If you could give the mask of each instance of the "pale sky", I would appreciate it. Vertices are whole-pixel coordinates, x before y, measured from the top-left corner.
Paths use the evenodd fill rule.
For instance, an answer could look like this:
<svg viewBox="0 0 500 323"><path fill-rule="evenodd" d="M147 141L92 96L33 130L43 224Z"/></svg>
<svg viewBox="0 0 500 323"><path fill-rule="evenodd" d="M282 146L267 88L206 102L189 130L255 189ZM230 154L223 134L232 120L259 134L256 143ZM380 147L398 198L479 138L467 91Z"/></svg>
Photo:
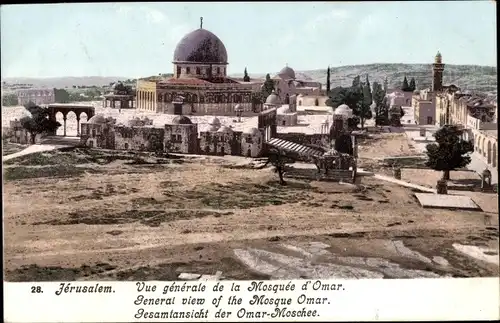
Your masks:
<svg viewBox="0 0 500 323"><path fill-rule="evenodd" d="M334 66L376 63L431 63L437 51L441 52L445 63L496 66L496 4L492 1L431 1L425 2L410 1L406 2L324 2L196 3L118 3L1 5L1 59L2 77L114 76L135 77L172 73L173 52L177 43L186 33L199 28L199 17L204 16L203 27L217 35L225 43L229 60L228 73L242 73L246 66L251 73L270 73L278 71L287 64L297 70L324 69L329 65Z"/></svg>

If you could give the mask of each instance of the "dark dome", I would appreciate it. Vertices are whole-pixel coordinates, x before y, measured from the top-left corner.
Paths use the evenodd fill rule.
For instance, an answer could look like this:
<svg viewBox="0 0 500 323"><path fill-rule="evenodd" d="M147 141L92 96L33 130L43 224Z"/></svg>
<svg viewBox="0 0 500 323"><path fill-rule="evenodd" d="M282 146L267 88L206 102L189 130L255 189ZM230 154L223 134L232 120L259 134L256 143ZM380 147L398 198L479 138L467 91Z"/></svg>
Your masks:
<svg viewBox="0 0 500 323"><path fill-rule="evenodd" d="M223 64L227 64L228 58L226 49L222 41L215 35L209 31L201 28L188 34L181 39L174 52L174 63L179 62L191 62Z"/></svg>
<svg viewBox="0 0 500 323"><path fill-rule="evenodd" d="M172 123L175 124L192 124L191 120L188 117L184 116L177 116L173 119Z"/></svg>

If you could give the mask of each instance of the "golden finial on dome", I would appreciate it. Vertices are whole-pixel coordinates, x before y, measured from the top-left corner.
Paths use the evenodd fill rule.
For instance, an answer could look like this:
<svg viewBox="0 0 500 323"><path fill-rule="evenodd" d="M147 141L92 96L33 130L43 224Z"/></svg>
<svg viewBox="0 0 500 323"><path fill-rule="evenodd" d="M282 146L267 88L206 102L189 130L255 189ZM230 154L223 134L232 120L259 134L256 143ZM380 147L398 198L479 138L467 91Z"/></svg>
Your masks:
<svg viewBox="0 0 500 323"><path fill-rule="evenodd" d="M203 17L200 17L200 29L204 28L203 27Z"/></svg>

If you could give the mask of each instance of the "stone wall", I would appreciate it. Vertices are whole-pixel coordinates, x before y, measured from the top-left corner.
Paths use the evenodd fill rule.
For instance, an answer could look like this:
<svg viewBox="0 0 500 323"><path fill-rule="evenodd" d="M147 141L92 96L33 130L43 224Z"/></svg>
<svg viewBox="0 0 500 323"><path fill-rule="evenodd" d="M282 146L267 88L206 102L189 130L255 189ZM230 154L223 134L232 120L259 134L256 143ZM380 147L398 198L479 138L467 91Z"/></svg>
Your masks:
<svg viewBox="0 0 500 323"><path fill-rule="evenodd" d="M165 131L163 128L143 127L131 127L117 126L114 127L115 149L141 151L164 151L164 137Z"/></svg>
<svg viewBox="0 0 500 323"><path fill-rule="evenodd" d="M235 136L235 132L201 132L200 135L200 149L204 154L211 155L240 155L240 146L234 144L237 143ZM241 138L241 133L239 135Z"/></svg>
<svg viewBox="0 0 500 323"><path fill-rule="evenodd" d="M197 124L182 124L180 125L165 125L164 140L164 145L165 149L174 152L190 154L194 154L198 153L198 129Z"/></svg>

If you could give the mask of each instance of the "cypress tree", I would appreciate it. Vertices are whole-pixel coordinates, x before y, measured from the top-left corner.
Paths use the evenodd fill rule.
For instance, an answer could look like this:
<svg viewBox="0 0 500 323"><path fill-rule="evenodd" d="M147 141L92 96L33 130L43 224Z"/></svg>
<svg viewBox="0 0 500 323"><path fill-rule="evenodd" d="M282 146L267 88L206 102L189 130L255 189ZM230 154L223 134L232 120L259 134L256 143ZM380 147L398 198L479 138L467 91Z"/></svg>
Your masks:
<svg viewBox="0 0 500 323"><path fill-rule="evenodd" d="M329 93L331 89L330 76L330 67L328 66L327 72L326 89L326 93L328 96L328 92Z"/></svg>
<svg viewBox="0 0 500 323"><path fill-rule="evenodd" d="M245 67L244 71L244 75L243 80L245 82L249 82L250 80L250 78L247 72L247 68Z"/></svg>
<svg viewBox="0 0 500 323"><path fill-rule="evenodd" d="M416 83L414 78L412 77L410 81L410 82L409 86L411 91L417 90L416 89Z"/></svg>
<svg viewBox="0 0 500 323"><path fill-rule="evenodd" d="M409 86L408 81L406 76L405 75L401 89L403 91L407 91L409 90Z"/></svg>

